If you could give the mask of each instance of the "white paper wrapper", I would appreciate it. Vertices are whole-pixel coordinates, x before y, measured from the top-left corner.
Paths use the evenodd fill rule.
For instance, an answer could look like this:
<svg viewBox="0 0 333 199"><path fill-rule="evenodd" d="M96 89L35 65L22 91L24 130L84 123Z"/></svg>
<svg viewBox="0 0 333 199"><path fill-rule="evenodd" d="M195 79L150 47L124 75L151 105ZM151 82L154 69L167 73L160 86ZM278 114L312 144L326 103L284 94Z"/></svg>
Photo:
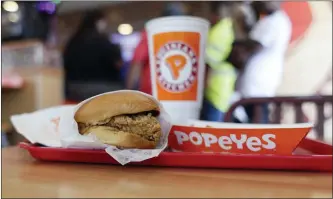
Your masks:
<svg viewBox="0 0 333 199"><path fill-rule="evenodd" d="M167 146L169 132L171 127L170 118L160 103L151 96L138 91L122 90L120 91L110 92L101 94L88 99L74 106L61 106L47 109L28 114L17 115L12 117L12 121L15 127L18 131L20 133L33 143L39 143L53 147L75 148L94 149L105 149L106 152L121 164L124 165L130 162L138 162L158 156ZM160 105L160 114L158 118L162 129L162 138L156 149L150 150L128 149L118 149L117 147L104 144L98 141L95 137L92 131L88 136L79 134L78 130L78 126L74 118L76 111L85 103L96 97L107 94L117 93L118 92L137 92L150 97ZM53 121L57 117L59 124L57 129Z"/></svg>
<svg viewBox="0 0 333 199"><path fill-rule="evenodd" d="M45 145L51 147L61 147L61 144L59 132L59 127L60 117L62 114L62 112L67 112L75 109L75 105L65 105L63 106L59 106L45 109L34 112L11 116L11 121L16 131L22 135L32 143L34 144L37 143Z"/></svg>

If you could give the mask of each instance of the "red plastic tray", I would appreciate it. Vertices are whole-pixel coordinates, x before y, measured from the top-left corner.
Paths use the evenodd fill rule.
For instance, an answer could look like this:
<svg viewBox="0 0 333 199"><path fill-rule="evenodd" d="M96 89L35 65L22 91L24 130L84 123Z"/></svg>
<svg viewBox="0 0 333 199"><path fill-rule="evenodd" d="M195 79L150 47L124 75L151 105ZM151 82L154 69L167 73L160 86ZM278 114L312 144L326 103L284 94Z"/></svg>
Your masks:
<svg viewBox="0 0 333 199"><path fill-rule="evenodd" d="M333 146L320 142L308 139L304 139L300 144L298 149L295 150L295 154L291 156L267 155L253 155L231 154L194 153L172 152L163 152L157 157L141 162L135 162L129 164L131 165L160 166L171 167L188 167L207 168L252 169L286 170L320 171L332 172L332 154ZM20 147L28 150L35 159L49 161L75 162L92 163L102 163L106 164L119 165L116 161L103 150L90 150L74 149L56 148L36 146L28 143L23 142L20 143Z"/></svg>

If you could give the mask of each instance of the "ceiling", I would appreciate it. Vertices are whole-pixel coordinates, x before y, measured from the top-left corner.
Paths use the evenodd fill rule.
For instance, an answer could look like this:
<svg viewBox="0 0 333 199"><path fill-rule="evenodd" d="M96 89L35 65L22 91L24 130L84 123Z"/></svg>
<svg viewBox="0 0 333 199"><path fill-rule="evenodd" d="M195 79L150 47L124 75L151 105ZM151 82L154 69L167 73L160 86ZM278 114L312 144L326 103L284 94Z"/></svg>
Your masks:
<svg viewBox="0 0 333 199"><path fill-rule="evenodd" d="M68 13L76 11L86 10L100 8L106 6L111 6L117 4L124 3L128 3L130 2L122 1L62 1L57 12L60 14Z"/></svg>

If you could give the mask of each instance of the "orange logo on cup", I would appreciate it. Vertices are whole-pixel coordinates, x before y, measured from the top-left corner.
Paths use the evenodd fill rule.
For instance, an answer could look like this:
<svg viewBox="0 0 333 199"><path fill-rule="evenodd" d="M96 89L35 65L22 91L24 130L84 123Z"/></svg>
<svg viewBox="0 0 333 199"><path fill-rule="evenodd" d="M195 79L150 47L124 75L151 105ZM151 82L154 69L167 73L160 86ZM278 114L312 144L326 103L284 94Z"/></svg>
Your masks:
<svg viewBox="0 0 333 199"><path fill-rule="evenodd" d="M199 54L200 34L196 32L170 32L166 33L160 33L153 36L154 47L156 79L157 97L160 100L190 100L195 101L197 97L198 80Z"/></svg>
<svg viewBox="0 0 333 199"><path fill-rule="evenodd" d="M185 66L187 62L186 61L186 57L182 55L173 55L166 58L166 63L171 73L173 80L177 80L179 77L180 72Z"/></svg>
<svg viewBox="0 0 333 199"><path fill-rule="evenodd" d="M183 126L173 126L169 135L169 147L178 151L191 152L221 152L245 154L270 154L291 155L300 142L306 135L309 132L310 128L283 128L279 129L275 128L269 129L229 129L207 128Z"/></svg>

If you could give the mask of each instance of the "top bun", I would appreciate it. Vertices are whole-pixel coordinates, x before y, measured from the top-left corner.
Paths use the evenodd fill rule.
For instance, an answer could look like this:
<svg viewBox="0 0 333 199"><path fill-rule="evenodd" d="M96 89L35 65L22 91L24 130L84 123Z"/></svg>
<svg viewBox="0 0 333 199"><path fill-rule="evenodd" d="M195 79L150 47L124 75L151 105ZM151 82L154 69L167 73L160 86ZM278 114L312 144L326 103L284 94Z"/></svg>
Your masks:
<svg viewBox="0 0 333 199"><path fill-rule="evenodd" d="M93 124L97 122L102 121L115 116L129 114L134 114L142 112L151 111L159 111L159 107L158 103L149 97L141 93L137 92L121 91L116 92L102 95L101 95L90 100L85 103L79 108L75 114L74 118L75 118L76 122L87 123Z"/></svg>

